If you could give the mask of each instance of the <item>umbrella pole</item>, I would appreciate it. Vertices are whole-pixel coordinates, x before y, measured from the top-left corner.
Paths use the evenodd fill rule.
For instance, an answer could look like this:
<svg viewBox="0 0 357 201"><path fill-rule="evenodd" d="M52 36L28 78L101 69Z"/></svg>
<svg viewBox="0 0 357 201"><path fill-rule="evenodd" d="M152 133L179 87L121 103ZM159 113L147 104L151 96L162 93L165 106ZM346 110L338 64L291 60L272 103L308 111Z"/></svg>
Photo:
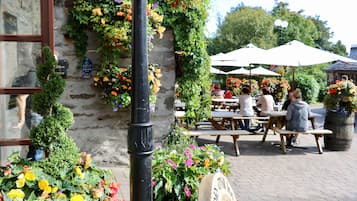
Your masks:
<svg viewBox="0 0 357 201"><path fill-rule="evenodd" d="M251 84L252 86L251 81L251 75L252 77L251 72L251 65L249 65L249 91L251 92L252 88Z"/></svg>
<svg viewBox="0 0 357 201"><path fill-rule="evenodd" d="M293 66L292 70L293 68L292 79L292 90L295 90L295 69Z"/></svg>

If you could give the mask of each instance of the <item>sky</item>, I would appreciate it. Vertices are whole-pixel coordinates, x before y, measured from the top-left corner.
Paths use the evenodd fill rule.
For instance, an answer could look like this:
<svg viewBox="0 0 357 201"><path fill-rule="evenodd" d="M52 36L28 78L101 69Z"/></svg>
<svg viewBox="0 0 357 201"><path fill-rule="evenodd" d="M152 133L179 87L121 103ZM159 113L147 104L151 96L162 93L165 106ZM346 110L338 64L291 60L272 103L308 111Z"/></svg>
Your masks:
<svg viewBox="0 0 357 201"><path fill-rule="evenodd" d="M327 21L327 25L331 28L330 30L334 33L333 42L341 40L349 52L351 44L357 44L357 24L355 20L357 17L357 0L281 0L278 2L285 2L289 4L289 8L294 11L304 10L303 14L311 16L320 16L321 20ZM210 36L215 33L217 26L218 15L224 17L230 9L242 3L247 6L260 7L270 12L275 4L275 0L211 0L211 6L209 20L207 26L207 32Z"/></svg>

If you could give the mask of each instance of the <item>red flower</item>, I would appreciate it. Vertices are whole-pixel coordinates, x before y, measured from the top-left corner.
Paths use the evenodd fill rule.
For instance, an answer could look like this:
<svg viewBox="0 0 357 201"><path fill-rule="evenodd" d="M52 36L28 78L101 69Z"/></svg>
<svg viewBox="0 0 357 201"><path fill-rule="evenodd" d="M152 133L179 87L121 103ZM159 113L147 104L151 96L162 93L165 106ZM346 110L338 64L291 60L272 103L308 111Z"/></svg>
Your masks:
<svg viewBox="0 0 357 201"><path fill-rule="evenodd" d="M332 94L333 94L337 93L337 89L330 89L329 93L330 92Z"/></svg>
<svg viewBox="0 0 357 201"><path fill-rule="evenodd" d="M114 182L109 186L110 190L110 197L113 198L117 195L118 191L119 191L120 185L119 183L114 183Z"/></svg>

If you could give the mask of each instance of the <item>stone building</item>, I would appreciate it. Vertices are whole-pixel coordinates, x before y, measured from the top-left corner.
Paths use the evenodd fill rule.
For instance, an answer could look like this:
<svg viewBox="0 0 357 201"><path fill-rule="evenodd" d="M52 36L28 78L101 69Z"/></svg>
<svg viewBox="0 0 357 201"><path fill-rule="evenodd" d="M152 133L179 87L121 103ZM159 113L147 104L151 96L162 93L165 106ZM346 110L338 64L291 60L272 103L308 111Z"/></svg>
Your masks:
<svg viewBox="0 0 357 201"><path fill-rule="evenodd" d="M96 162L108 165L129 164L127 150L127 131L130 120L130 109L124 109L117 112L113 112L110 106L104 103L101 97L101 92L96 89L92 86L92 79L83 78L81 70L77 67L78 61L75 55L74 41L66 38L62 28L66 23L67 19L68 10L65 6L64 1L56 1L54 9L54 30L55 44L54 49L57 57L65 59L69 61L68 75L66 82L66 89L61 101L64 105L70 107L75 117L75 124L68 132L73 138L82 151L90 152ZM161 79L161 87L156 104L156 110L152 115L152 119L154 126L154 135L156 140L158 140L167 133L174 120L173 106L174 102L175 68L175 61L173 45L173 36L171 31L167 31L164 35L163 39L154 39L154 48L149 54L149 62L159 64L163 75ZM6 42L0 42L0 54L1 58L9 57L10 50L13 58L11 64L7 61L0 59L0 87L11 86L11 79L22 74L14 69L13 72L8 72L8 65L19 67L21 62L32 67L35 66L36 51L39 51L41 46L35 48L31 47L27 47L19 48L18 44L10 44L14 47L8 47ZM23 129L14 136L11 125L4 125L9 121L8 114L11 113L13 119L16 117L16 108L10 112L6 105L10 102L10 97L5 95L0 95L0 137L10 137L28 136L28 129ZM9 13L17 18L21 17L24 23L32 24L25 19L31 20L35 20L28 16L23 16L24 11L15 12L19 5L13 5L17 3L31 2L26 0L0 0L0 6L1 17L5 13ZM95 52L96 46L96 37L93 33L88 33L88 51L86 56L91 59L94 64L98 64L98 58ZM0 20L0 34L4 33L6 25L2 17ZM129 65L132 59L128 58L121 58L120 63L124 66ZM1 160L4 160L5 155L9 153L9 148L1 148ZM26 13L37 13L36 8L26 5L26 9L33 9L33 11ZM17 23L17 27L20 28L22 24ZM33 31L35 31L35 26L31 26ZM10 80L9 76L10 74L14 74ZM3 131L10 128L8 132ZM20 19L16 22L22 22Z"/></svg>
<svg viewBox="0 0 357 201"><path fill-rule="evenodd" d="M344 75L348 75L349 79L353 80L355 84L357 80L357 63L351 63L337 62L325 68L325 70L327 74L328 79L328 83L334 83L336 79L337 80L341 80L341 76ZM349 57L353 59L357 60L357 45L352 45L350 50L350 54Z"/></svg>

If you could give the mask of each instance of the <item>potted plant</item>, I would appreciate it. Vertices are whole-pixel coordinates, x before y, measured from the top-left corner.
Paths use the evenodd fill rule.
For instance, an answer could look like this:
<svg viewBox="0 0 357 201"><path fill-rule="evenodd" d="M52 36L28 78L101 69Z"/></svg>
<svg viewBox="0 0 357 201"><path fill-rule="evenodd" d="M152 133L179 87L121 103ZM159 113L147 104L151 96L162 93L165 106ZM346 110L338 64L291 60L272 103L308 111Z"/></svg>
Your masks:
<svg viewBox="0 0 357 201"><path fill-rule="evenodd" d="M337 80L336 83L331 85L327 87L327 94L324 99L324 105L327 111L325 119L325 128L333 131L333 135L329 136L325 136L325 145L326 149L334 150L339 151L347 150L350 148L354 134L354 114L357 109L357 99L356 86L350 81L341 81Z"/></svg>
<svg viewBox="0 0 357 201"><path fill-rule="evenodd" d="M275 101L278 102L282 102L284 99L287 93L290 88L290 86L287 80L283 78L279 79L273 78L264 78L261 83L261 88L263 88L267 89L274 98Z"/></svg>

